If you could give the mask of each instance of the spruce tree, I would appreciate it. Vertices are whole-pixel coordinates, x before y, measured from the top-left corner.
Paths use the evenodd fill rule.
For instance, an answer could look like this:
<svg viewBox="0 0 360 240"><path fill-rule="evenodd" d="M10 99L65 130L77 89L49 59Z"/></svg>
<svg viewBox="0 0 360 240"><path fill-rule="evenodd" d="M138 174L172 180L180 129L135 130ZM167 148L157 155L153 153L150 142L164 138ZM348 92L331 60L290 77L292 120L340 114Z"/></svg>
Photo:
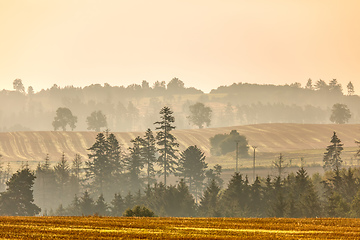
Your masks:
<svg viewBox="0 0 360 240"><path fill-rule="evenodd" d="M323 166L325 170L329 170L330 169L334 171L339 171L341 167L342 161L341 156L340 156L343 149L341 141L337 136L335 130L334 132L330 142L333 143L327 147L323 158L324 166Z"/></svg>
<svg viewBox="0 0 360 240"><path fill-rule="evenodd" d="M89 191L85 191L83 195L80 200L80 203L79 203L82 215L88 216L93 214L94 212L94 201L93 199L88 192Z"/></svg>
<svg viewBox="0 0 360 240"><path fill-rule="evenodd" d="M105 136L103 133L99 133L96 138L96 142L88 149L92 153L88 154L89 160L85 162L87 167L86 170L86 175L88 180L92 180L92 184L94 187L95 192L99 194L99 195L103 193L106 188L107 183L111 180L111 174L113 170L113 167L107 154L109 147Z"/></svg>
<svg viewBox="0 0 360 240"><path fill-rule="evenodd" d="M170 174L175 173L177 164L176 160L179 158L176 156L177 148L180 145L176 142L176 138L170 133L176 127L172 125L175 121L175 119L172 114L174 113L166 106L161 109L160 113L161 117L161 121L153 123L159 126L155 129L160 131L158 131L156 137L158 147L158 151L160 155L158 159L158 162L161 167L161 169L159 172L160 175L164 175L164 184L166 187L166 179Z"/></svg>
<svg viewBox="0 0 360 240"><path fill-rule="evenodd" d="M61 204L63 204L66 197L68 197L69 188L70 172L70 167L65 157L65 154L63 153L60 160L54 167L55 181L56 179L58 194L58 198Z"/></svg>
<svg viewBox="0 0 360 240"><path fill-rule="evenodd" d="M33 192L32 188L34 184L35 176L27 166L26 168L17 171L10 179L6 184L7 188L6 192L1 193L0 200L0 215L19 216L33 216L39 213L41 210L38 206L34 204Z"/></svg>
<svg viewBox="0 0 360 240"><path fill-rule="evenodd" d="M249 201L249 196L247 192L246 194L246 190L247 186L245 186L245 182L241 174L237 173L235 173L232 177L228 185L228 188L226 189L222 198L222 205L224 209L225 218L226 217L247 217L249 213L248 210L249 210L247 205L246 205Z"/></svg>
<svg viewBox="0 0 360 240"><path fill-rule="evenodd" d="M205 170L207 167L207 163L205 163L205 154L196 146L189 146L187 149L180 153L179 165L178 170L179 176L184 178L185 182L187 180L189 184L189 191L194 194L196 199L200 194L202 190L203 182L205 178Z"/></svg>
<svg viewBox="0 0 360 240"><path fill-rule="evenodd" d="M296 175L294 189L294 193L296 197L296 206L299 217L316 217L321 214L320 201L318 195L317 195L313 184L304 168L301 168L297 171ZM294 215L290 217L295 217Z"/></svg>
<svg viewBox="0 0 360 240"><path fill-rule="evenodd" d="M155 138L151 130L152 129L147 129L143 138L143 141L141 142L142 146L142 155L145 165L146 163L147 180L147 184L150 185L156 181L155 178L155 174L156 172L154 168L154 164L156 163L156 143Z"/></svg>
<svg viewBox="0 0 360 240"><path fill-rule="evenodd" d="M213 179L210 184L206 189L204 192L203 196L201 199L198 210L198 215L201 217L220 217L221 215L218 196L220 189L220 188L216 183L215 179Z"/></svg>
<svg viewBox="0 0 360 240"><path fill-rule="evenodd" d="M113 189L115 189L115 185L119 184L122 173L123 162L121 157L122 155L120 146L114 134L106 132L106 137L104 133L98 133L96 139L95 143L88 149L91 152L88 154L89 160L85 162L86 166L86 177L89 182L93 192L98 195L102 194L106 197L110 197L113 193Z"/></svg>
<svg viewBox="0 0 360 240"><path fill-rule="evenodd" d="M261 183L259 177L257 176L254 182L251 187L250 198L249 206L251 210L253 218L254 217L264 217L264 216L261 210L262 209L262 205L263 193Z"/></svg>
<svg viewBox="0 0 360 240"><path fill-rule="evenodd" d="M141 176L140 176L142 168L144 167L144 163L141 152L141 146L142 138L138 137L130 141L133 143L133 147L129 147L130 154L129 155L126 160L126 168L128 172L128 177L129 187L130 191L134 192L139 189L143 187L141 186L143 185Z"/></svg>
<svg viewBox="0 0 360 240"><path fill-rule="evenodd" d="M107 216L108 214L108 208L109 208L103 196L103 194L101 194L95 203L94 209L96 214L98 214L100 216Z"/></svg>
<svg viewBox="0 0 360 240"><path fill-rule="evenodd" d="M122 215L125 210L125 204L123 199L120 193L116 194L115 192L114 198L111 202L112 207L111 208L111 215L114 216L122 216Z"/></svg>

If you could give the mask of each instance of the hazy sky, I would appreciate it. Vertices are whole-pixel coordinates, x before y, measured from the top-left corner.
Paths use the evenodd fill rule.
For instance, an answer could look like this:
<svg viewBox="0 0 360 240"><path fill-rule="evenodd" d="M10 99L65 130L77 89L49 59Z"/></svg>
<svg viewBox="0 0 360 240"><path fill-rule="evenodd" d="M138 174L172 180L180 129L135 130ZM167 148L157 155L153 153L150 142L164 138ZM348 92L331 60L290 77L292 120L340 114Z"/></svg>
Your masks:
<svg viewBox="0 0 360 240"><path fill-rule="evenodd" d="M127 85L147 80L152 84L156 80L169 82L173 77L178 77L185 82L186 87L192 86L207 91L220 85L228 85L234 82L242 82L276 84L299 82L304 85L309 77L315 81L322 79L327 82L334 78L343 84L344 90L349 81L353 82L356 92L360 93L360 1L356 0L207 0L134 0L128 1L112 0L0 0L0 89L12 89L13 79L20 78L26 87L32 85L36 91L50 87L55 83L62 87L68 85L83 86L95 83L108 83L112 85Z"/></svg>

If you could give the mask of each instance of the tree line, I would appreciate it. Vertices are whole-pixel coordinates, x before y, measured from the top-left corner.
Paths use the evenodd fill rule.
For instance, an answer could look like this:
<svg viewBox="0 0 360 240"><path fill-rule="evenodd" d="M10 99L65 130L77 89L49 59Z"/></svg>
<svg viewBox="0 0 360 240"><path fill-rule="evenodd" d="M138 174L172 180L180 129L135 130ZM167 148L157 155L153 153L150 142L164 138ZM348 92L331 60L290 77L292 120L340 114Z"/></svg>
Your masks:
<svg viewBox="0 0 360 240"><path fill-rule="evenodd" d="M98 133L94 143L89 149L88 159L84 161L77 154L70 165L64 154L54 167L50 166L49 156L32 171L25 165L6 182L7 190L0 195L0 213L4 215L34 215L40 213L40 207L43 211L42 214L77 215L88 215L95 214L120 216L127 209L142 205L151 210L158 216L183 216L246 217L271 216L280 217L343 216L353 216L357 210L359 195L359 169L343 169L341 157L342 145L335 131L324 155L324 167L327 171L324 177L315 174L311 179L304 168L300 168L297 173L284 176L282 154L277 165L279 172L276 177L258 178L251 185L247 177L237 172L233 175L225 189L222 185L220 164L209 170L203 152L196 146L191 146L179 153L177 140L170 132L175 129L173 113L169 107L163 107L160 112L160 119L154 123L158 131L155 136L149 128L142 137L138 136L131 140L132 146L128 148L126 154L114 135L108 131ZM228 134L220 135L219 146L235 139L240 140L244 137L233 131ZM172 174L180 179L176 185L168 184L168 177ZM164 178L159 183L156 175Z"/></svg>
<svg viewBox="0 0 360 240"><path fill-rule="evenodd" d="M177 119L177 125L178 129L197 127L201 128L206 126L219 127L246 124L281 122L304 123L330 123L331 106L338 103L346 105L351 113L350 123L357 122L360 118L359 108L360 98L354 94L354 90L350 83L347 94L343 93L342 87L336 80L332 80L328 83L322 80L302 87L298 84L285 85L281 86L238 83L228 86L222 86L206 94L194 88L186 88L180 79L174 78L167 83L163 82L157 82L151 87L148 82L144 81L140 84L133 84L126 87L95 84L84 87L67 86L62 88L55 84L50 88L35 92L30 86L26 92L25 87L19 78L14 81L14 91L0 90L0 101L9 103L0 106L0 119L1 131L20 131L64 129L62 124L57 119L59 109L69 109L71 113L69 124L70 129L99 131L100 128L108 128L115 132L145 131L149 125L157 120L158 109L165 105L170 106L176 110L174 115ZM194 114L202 108L201 114ZM199 122L198 116L202 116L202 120ZM106 115L106 123L102 117Z"/></svg>

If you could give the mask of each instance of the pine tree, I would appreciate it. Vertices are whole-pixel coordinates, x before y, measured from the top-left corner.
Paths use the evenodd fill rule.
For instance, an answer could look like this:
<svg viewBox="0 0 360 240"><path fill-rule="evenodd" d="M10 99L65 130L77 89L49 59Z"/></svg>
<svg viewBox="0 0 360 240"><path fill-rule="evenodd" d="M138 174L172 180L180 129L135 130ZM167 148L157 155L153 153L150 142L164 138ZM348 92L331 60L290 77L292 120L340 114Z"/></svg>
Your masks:
<svg viewBox="0 0 360 240"><path fill-rule="evenodd" d="M342 161L340 156L343 149L341 141L337 136L335 130L334 132L330 142L333 143L327 147L323 158L324 166L323 166L326 170L330 169L334 171L339 171L341 167Z"/></svg>
<svg viewBox="0 0 360 240"><path fill-rule="evenodd" d="M34 204L33 192L32 188L34 184L35 176L30 170L27 166L25 169L19 170L14 174L6 184L7 188L6 192L1 193L0 200L0 211L1 215L22 216L33 216L39 213L41 210L38 206Z"/></svg>
<svg viewBox="0 0 360 240"><path fill-rule="evenodd" d="M215 180L217 185L221 188L222 188L224 182L222 178L221 177L222 170L222 166L218 164L217 164L212 168L214 169L210 169L205 172L205 175L207 179L207 185L211 184L212 180Z"/></svg>
<svg viewBox="0 0 360 240"><path fill-rule="evenodd" d="M300 168L296 174L294 187L294 191L296 202L297 213L299 214L299 217L318 217L321 213L320 201L316 192L313 184L304 168ZM291 216L294 217L296 216Z"/></svg>
<svg viewBox="0 0 360 240"><path fill-rule="evenodd" d="M308 89L313 90L313 84L311 79L309 78L305 87L305 89Z"/></svg>
<svg viewBox="0 0 360 240"><path fill-rule="evenodd" d="M36 176L34 183L34 197L36 201L42 209L47 210L57 207L60 203L58 197L57 185L54 170L50 165L50 158L48 153L45 158L45 162L41 164L40 162L35 172Z"/></svg>
<svg viewBox="0 0 360 240"><path fill-rule="evenodd" d="M354 87L351 81L347 84L348 95L351 96L353 95L355 91L354 92Z"/></svg>
<svg viewBox="0 0 360 240"><path fill-rule="evenodd" d="M276 177L274 185L274 194L272 200L270 212L270 216L273 217L284 217L285 215L286 208L287 206L282 182L280 177Z"/></svg>
<svg viewBox="0 0 360 240"><path fill-rule="evenodd" d="M220 189L215 180L213 179L210 184L206 189L204 192L203 197L201 198L198 210L198 215L201 217L220 217L221 215L218 196Z"/></svg>
<svg viewBox="0 0 360 240"><path fill-rule="evenodd" d="M141 148L142 138L138 137L130 141L133 143L133 147L129 147L130 154L126 161L126 168L128 172L129 180L129 186L130 190L134 192L137 190L142 188L143 183L140 175L141 173L142 168L144 167L144 163L141 152Z"/></svg>
<svg viewBox="0 0 360 240"><path fill-rule="evenodd" d="M104 194L105 197L108 197L113 194L113 190L120 182L122 171L123 164L121 156L121 149L119 144L114 134L106 132L106 136L102 133L97 134L96 140L94 144L89 148L90 154L88 154L89 160L85 162L86 166L86 177L92 187L95 194Z"/></svg>
<svg viewBox="0 0 360 240"><path fill-rule="evenodd" d="M253 218L254 217L263 217L262 211L261 211L263 195L261 183L259 177L257 176L254 182L251 187L250 197L250 201L249 206L251 210Z"/></svg>
<svg viewBox="0 0 360 240"><path fill-rule="evenodd" d="M109 208L103 196L103 194L101 194L98 199L95 203L94 210L97 215L102 216L107 216L108 214L108 208Z"/></svg>
<svg viewBox="0 0 360 240"><path fill-rule="evenodd" d="M155 174L156 172L154 168L154 164L156 163L156 142L152 132L150 128L145 132L145 135L142 142L142 156L146 165L147 177L147 184L150 185L156 182L155 178Z"/></svg>
<svg viewBox="0 0 360 240"><path fill-rule="evenodd" d="M155 130L159 130L156 135L157 145L159 146L158 151L160 155L157 162L161 165L161 170L159 171L160 175L164 175L164 184L166 187L166 177L175 172L177 164L176 160L179 158L176 155L177 150L176 148L180 145L176 142L176 138L170 133L176 127L171 124L175 122L175 118L172 116L173 112L169 109L171 108L165 106L160 110L161 117L161 121L153 123L159 125Z"/></svg>
<svg viewBox="0 0 360 240"><path fill-rule="evenodd" d="M95 192L99 194L103 193L107 186L105 186L110 179L113 168L113 166L110 161L108 157L107 152L109 147L105 136L103 133L99 133L96 138L96 142L88 149L92 153L88 154L89 160L85 162L87 166L86 171L87 180L93 179L93 184L95 188Z"/></svg>
<svg viewBox="0 0 360 240"><path fill-rule="evenodd" d="M232 177L228 185L228 188L226 189L222 198L222 205L224 209L225 218L226 217L247 217L249 213L248 210L249 212L248 206L246 205L249 201L249 195L246 195L245 188L245 182L243 179L242 175L238 173L235 173Z"/></svg>
<svg viewBox="0 0 360 240"><path fill-rule="evenodd" d="M74 198L71 203L67 208L68 215L71 216L81 216L82 214L81 210L81 206L79 197L78 197L75 193Z"/></svg>
<svg viewBox="0 0 360 240"><path fill-rule="evenodd" d="M114 216L122 216L122 215L125 210L125 204L123 198L122 198L120 193L118 194L115 193L114 198L111 202L112 207L111 208L111 215Z"/></svg>
<svg viewBox="0 0 360 240"><path fill-rule="evenodd" d="M83 162L81 157L79 154L75 154L75 156L72 162L71 171L71 179L70 181L75 194L78 194L80 191L81 184L83 179L82 178L83 166Z"/></svg>
<svg viewBox="0 0 360 240"><path fill-rule="evenodd" d="M89 191L85 191L83 195L80 200L80 205L81 213L86 216L92 215L94 212L94 201L93 199L88 192Z"/></svg>
<svg viewBox="0 0 360 240"><path fill-rule="evenodd" d="M134 202L134 198L130 191L129 191L124 200L125 209L129 209L130 207L130 209L135 205Z"/></svg>
<svg viewBox="0 0 360 240"><path fill-rule="evenodd" d="M178 207L176 208L178 211L178 212L177 216L182 217L190 217L195 215L195 202L193 197L189 191L189 189L185 183L184 180L180 180L180 181L177 186L177 191L178 191L177 195L177 199L179 203Z"/></svg>
<svg viewBox="0 0 360 240"><path fill-rule="evenodd" d="M65 191L68 190L68 185L70 177L70 167L65 157L65 154L63 153L60 160L54 167L55 180L56 180L58 192L59 195L58 196L60 203L63 203L64 200L68 194L65 194Z"/></svg>
<svg viewBox="0 0 360 240"><path fill-rule="evenodd" d="M178 170L178 175L188 181L189 185L189 191L194 194L196 199L200 195L203 186L203 182L205 178L205 170L207 167L207 163L205 163L205 156L203 152L196 146L189 146L187 149L180 153L179 165Z"/></svg>

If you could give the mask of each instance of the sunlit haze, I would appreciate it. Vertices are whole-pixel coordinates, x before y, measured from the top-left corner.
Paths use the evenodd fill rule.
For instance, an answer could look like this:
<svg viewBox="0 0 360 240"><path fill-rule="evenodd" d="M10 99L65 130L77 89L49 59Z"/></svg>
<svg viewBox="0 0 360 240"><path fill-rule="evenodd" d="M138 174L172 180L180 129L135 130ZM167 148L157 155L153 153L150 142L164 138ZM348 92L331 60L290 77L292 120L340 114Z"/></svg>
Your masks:
<svg viewBox="0 0 360 240"><path fill-rule="evenodd" d="M299 82L304 86L309 77L314 81L322 79L327 82L336 77L346 90L346 84L351 80L358 94L360 87L360 13L360 1L306 0L256 0L250 1L234 0L214 1L210 0L184 1L141 1L137 0L127 1L108 0L106 1L82 0L51 1L45 0L0 1L0 89L12 89L13 79L20 78L26 87L32 85L37 92L43 88L49 88L55 83L62 87L69 85L84 86L96 83L115 85L128 85L146 80L152 84L156 80L169 82L174 76L180 78L187 87L193 86L206 92L221 85L229 85L235 82L244 82L266 84L282 84Z"/></svg>

